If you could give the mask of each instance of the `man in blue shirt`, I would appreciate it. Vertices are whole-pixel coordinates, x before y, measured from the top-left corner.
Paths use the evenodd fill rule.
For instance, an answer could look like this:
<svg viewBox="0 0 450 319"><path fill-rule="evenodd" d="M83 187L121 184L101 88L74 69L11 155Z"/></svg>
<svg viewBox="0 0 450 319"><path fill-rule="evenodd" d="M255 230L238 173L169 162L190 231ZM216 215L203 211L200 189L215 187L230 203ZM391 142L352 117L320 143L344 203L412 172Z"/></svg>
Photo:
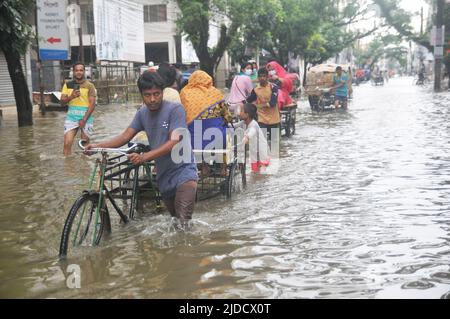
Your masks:
<svg viewBox="0 0 450 319"><path fill-rule="evenodd" d="M346 109L347 107L348 95L348 76L342 72L342 68L343 67L339 66L336 69L336 73L333 77L334 87L332 87L336 89L335 98L335 108L338 108L340 103L342 107L342 108Z"/></svg>
<svg viewBox="0 0 450 319"><path fill-rule="evenodd" d="M134 153L127 156L133 164L138 165L148 161L155 160L158 187L162 195L165 205L173 217L178 218L183 228L187 227L189 221L192 217L196 195L198 175L194 157L191 149L186 150L190 153L190 162L174 160L171 155L171 151L180 141L180 129L187 129L185 111L181 104L163 100L164 81L158 73L145 71L138 80L138 86L144 102L143 106L139 109L130 125L124 132L108 141L96 144L90 144L86 146L86 151L92 148L116 148L126 144L140 131L146 131L151 151L141 154Z"/></svg>

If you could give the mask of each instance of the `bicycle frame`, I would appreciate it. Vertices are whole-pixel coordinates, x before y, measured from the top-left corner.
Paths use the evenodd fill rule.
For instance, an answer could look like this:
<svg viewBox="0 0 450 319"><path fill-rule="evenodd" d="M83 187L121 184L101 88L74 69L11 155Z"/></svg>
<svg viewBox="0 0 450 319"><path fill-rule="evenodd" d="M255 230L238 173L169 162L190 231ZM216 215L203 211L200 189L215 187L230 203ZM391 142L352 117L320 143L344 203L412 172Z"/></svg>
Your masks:
<svg viewBox="0 0 450 319"><path fill-rule="evenodd" d="M125 153L120 151L116 153L123 154L108 159L108 150L102 148L101 153L101 158L96 159L95 165L90 176L88 190L83 191L89 193L98 194L98 203L95 213L95 227L92 238L92 245L95 246L95 238L97 238L98 228L100 224L100 216L102 209L107 208L107 203L108 199L124 223L128 223L129 219L133 219L134 215L135 207L139 199L139 192L142 190L152 190L155 195L156 207L161 208L159 194L152 181L151 163L147 162L140 165L135 165L127 160L123 160ZM128 218L124 213L117 203L114 198L116 193L123 193L120 195L116 195L116 197L124 200L131 199L131 204L129 209ZM139 172L140 167L144 168L145 174L148 178L144 180L139 179ZM73 240L76 242L82 219L84 218L80 218ZM132 187L128 188L124 187L124 183L132 182ZM133 171L134 171L134 176L132 180L127 180ZM109 189L106 184L107 180L111 182L111 186ZM118 182L119 186L113 188L113 182ZM148 182L148 187L139 185L144 181L144 186ZM97 182L94 189L94 182L97 177ZM131 189L131 196L126 193ZM83 208L82 215L83 216L86 208Z"/></svg>

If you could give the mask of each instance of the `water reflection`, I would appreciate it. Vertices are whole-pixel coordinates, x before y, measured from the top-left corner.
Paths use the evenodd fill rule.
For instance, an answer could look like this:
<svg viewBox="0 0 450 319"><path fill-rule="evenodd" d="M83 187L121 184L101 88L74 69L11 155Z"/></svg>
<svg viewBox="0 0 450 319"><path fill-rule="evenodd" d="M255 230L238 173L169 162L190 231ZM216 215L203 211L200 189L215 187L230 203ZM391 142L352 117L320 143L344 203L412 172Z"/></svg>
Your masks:
<svg viewBox="0 0 450 319"><path fill-rule="evenodd" d="M413 88L410 79L395 79L383 87L361 86L355 89L354 98L348 113L312 114L305 102L301 103L296 136L282 141L280 167L278 175L249 176L247 189L229 202L223 198L198 204L194 215L196 222L193 232L184 234L171 231L169 215L155 212L150 204L138 220L127 225L119 225L117 218L113 217L113 234L96 249L85 249L63 263L57 260L61 228L73 201L86 186L94 160L77 153L66 159L62 155L64 113L52 113L36 116L34 127L18 129L14 118L5 117L0 128L0 297L36 297L207 298L448 298L450 289L450 221L450 114L448 93L432 94L430 88ZM135 106L99 106L96 111L95 140L102 140L125 129L136 112ZM67 289L67 267L75 263L81 268L81 289Z"/></svg>

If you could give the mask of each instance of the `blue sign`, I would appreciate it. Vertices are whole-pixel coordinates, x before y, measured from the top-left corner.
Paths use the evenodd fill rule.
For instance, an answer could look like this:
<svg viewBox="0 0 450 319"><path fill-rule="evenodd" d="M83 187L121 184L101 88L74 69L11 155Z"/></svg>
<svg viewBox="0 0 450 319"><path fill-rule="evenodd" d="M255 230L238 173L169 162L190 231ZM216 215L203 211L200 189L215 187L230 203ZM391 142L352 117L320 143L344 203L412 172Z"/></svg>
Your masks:
<svg viewBox="0 0 450 319"><path fill-rule="evenodd" d="M68 50L56 50L44 49L40 49L39 51L40 59L43 60L69 60L69 54Z"/></svg>

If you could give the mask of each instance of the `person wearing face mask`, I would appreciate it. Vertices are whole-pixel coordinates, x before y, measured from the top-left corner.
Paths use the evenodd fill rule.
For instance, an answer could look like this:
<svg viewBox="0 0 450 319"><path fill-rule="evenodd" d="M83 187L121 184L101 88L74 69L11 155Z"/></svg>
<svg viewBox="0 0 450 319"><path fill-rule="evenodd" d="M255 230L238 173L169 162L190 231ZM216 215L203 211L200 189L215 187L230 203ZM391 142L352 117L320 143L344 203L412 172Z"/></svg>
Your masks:
<svg viewBox="0 0 450 319"><path fill-rule="evenodd" d="M252 67L253 71L251 77L250 75L254 88L257 85L258 81L258 76L257 71L258 73L258 68L256 62L253 60L248 61L251 63L252 63Z"/></svg>
<svg viewBox="0 0 450 319"><path fill-rule="evenodd" d="M270 61L266 66L269 73L269 81L277 84L279 88L278 101L279 108L281 109L285 106L294 103L290 95L293 89L293 85L292 80L288 75L284 68L280 64L275 61Z"/></svg>
<svg viewBox="0 0 450 319"><path fill-rule="evenodd" d="M230 111L234 113L234 117L238 117L240 113L240 110L245 102L245 101L250 94L253 88L253 85L250 77L253 71L251 63L248 62L241 65L241 73L234 78L230 89L230 93L228 97L227 102Z"/></svg>

